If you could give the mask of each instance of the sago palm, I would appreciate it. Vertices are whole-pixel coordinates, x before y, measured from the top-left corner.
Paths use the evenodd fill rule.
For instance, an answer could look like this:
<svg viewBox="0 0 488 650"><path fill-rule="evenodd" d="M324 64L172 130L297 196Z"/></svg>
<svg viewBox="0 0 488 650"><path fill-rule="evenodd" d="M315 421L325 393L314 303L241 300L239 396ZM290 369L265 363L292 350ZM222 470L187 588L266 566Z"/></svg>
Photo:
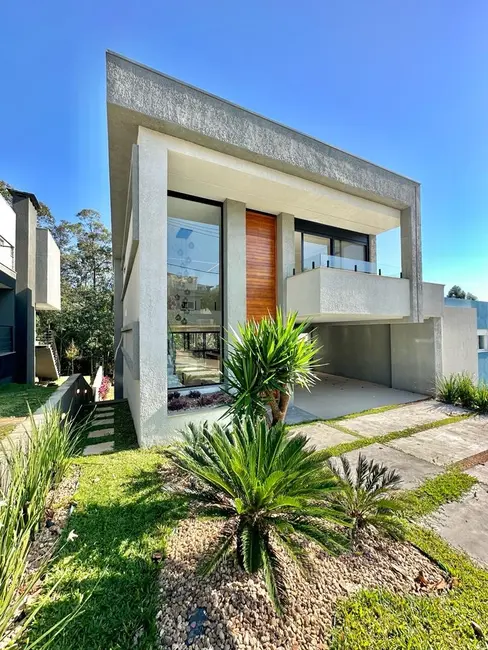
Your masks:
<svg viewBox="0 0 488 650"><path fill-rule="evenodd" d="M344 488L338 492L335 498L335 504L342 509L352 520L351 536L354 541L357 537L358 532L368 526L375 528L378 532L386 534L396 539L403 539L405 532L401 517L401 511L403 507L402 500L390 494L400 486L402 479L396 470L390 470L382 464L377 462L372 459L368 461L364 455L360 453L355 471L353 471L349 462L345 456L340 457L340 466L337 462L331 461L330 466Z"/></svg>
<svg viewBox="0 0 488 650"><path fill-rule="evenodd" d="M290 435L282 424L269 428L263 418L256 422L247 419L226 427L203 425L197 435L193 432L188 441L169 449L165 453L177 467L191 477L190 488L183 490L177 486L172 490L192 501L197 514L226 519L225 524L219 537L199 567L200 575L209 575L229 553L236 552L239 566L248 573L262 571L270 597L279 612L286 599L283 568L279 549L285 552L304 571L307 567L307 554L302 540L311 540L330 553L338 554L347 548L347 537L336 531L331 524L348 524L348 518L329 503L338 488L338 482L324 459L325 455L307 447L307 437L299 435Z"/></svg>
<svg viewBox="0 0 488 650"><path fill-rule="evenodd" d="M272 424L284 421L292 391L295 384L309 389L317 379L313 371L317 365L316 356L319 349L316 342L306 334L308 322L296 323L296 313L290 313L285 317L278 308L276 317L268 316L257 322L252 320L238 327L238 333L231 333L229 355L224 363L226 383L235 400L229 409L235 418L267 416L268 406L271 410Z"/></svg>

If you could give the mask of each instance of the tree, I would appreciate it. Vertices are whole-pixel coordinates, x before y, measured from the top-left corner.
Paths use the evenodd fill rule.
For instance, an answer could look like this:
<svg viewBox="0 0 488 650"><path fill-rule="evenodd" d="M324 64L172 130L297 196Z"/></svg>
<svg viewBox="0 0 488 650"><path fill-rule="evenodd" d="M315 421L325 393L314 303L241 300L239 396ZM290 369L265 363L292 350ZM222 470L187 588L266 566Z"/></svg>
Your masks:
<svg viewBox="0 0 488 650"><path fill-rule="evenodd" d="M245 415L253 416L266 416L269 406L272 417L272 424L284 421L294 384L310 389L316 379L314 368L318 365L315 359L318 349L316 342L306 334L307 322L296 323L296 313L285 316L278 308L276 317L268 316L257 322L252 320L239 327L238 332L231 337L229 355L225 362L226 378L230 389L234 395L234 400L228 410L238 419Z"/></svg>
<svg viewBox="0 0 488 650"><path fill-rule="evenodd" d="M86 209L79 212L75 222L63 220L53 228L53 236L61 252L61 284L62 304L61 313L45 312L42 316L45 326L54 329L62 357L66 357L65 352L72 340L79 349L81 359L90 359L90 373L94 374L97 365L102 364L110 374L112 370L113 362L113 279L111 255L111 236L109 231L104 225L98 212Z"/></svg>
<svg viewBox="0 0 488 650"><path fill-rule="evenodd" d="M71 374L75 373L74 372L74 361L80 357L80 351L73 339L65 351L65 355L67 359L71 364Z"/></svg>
<svg viewBox="0 0 488 650"><path fill-rule="evenodd" d="M466 293L459 285L454 285L448 292L447 297L452 298L472 300L477 300L476 296L469 292Z"/></svg>
<svg viewBox="0 0 488 650"><path fill-rule="evenodd" d="M37 223L38 227L43 227L51 229L55 228L55 220L49 208L46 204L39 202L39 208L37 212ZM9 190L14 189L12 185L0 179L0 193L10 206L12 205L12 197Z"/></svg>

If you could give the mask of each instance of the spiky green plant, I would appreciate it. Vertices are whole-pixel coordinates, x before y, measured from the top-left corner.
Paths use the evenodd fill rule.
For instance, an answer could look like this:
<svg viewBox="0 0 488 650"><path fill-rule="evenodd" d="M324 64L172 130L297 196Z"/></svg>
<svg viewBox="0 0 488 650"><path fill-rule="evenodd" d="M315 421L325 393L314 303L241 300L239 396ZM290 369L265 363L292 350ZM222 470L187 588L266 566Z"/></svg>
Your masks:
<svg viewBox="0 0 488 650"><path fill-rule="evenodd" d="M239 325L237 333L232 333L230 337L230 351L224 363L226 383L234 399L228 411L238 420L244 417L267 417L268 406L271 410L272 424L284 421L293 387L297 385L309 389L316 380L314 370L318 364L315 359L319 349L315 340L307 335L308 322L296 323L297 313L289 313L286 318L278 308L276 317L268 316L258 322L251 320L244 325Z"/></svg>
<svg viewBox="0 0 488 650"><path fill-rule="evenodd" d="M473 393L472 405L474 409L480 413L488 413L488 384L482 380L474 390Z"/></svg>
<svg viewBox="0 0 488 650"><path fill-rule="evenodd" d="M13 443L2 448L4 460L0 485L0 648L7 637L13 617L25 606L26 598L47 568L48 558L41 559L38 569L33 572L27 572L27 559L31 541L43 518L49 491L59 483L77 447L81 429L56 409L45 409L41 424L30 412L30 432L24 441ZM72 613L31 646L27 643L26 647L47 648L55 637L79 610L75 608ZM39 609L35 605L14 632L14 639L20 637Z"/></svg>
<svg viewBox="0 0 488 650"><path fill-rule="evenodd" d="M459 376L459 385L458 383L459 396L458 400L461 405L466 408L472 408L476 389L472 376L467 373L461 373Z"/></svg>
<svg viewBox="0 0 488 650"><path fill-rule="evenodd" d="M399 488L402 479L396 470L390 470L382 464L372 459L368 461L363 454L359 454L357 465L354 472L346 456L340 456L340 464L331 460L330 465L342 485L342 490L338 492L335 498L336 505L340 507L351 519L353 523L350 531L353 542L357 539L359 531L369 526L396 539L403 539L405 532L400 514L403 506L401 500L392 496L391 492Z"/></svg>
<svg viewBox="0 0 488 650"><path fill-rule="evenodd" d="M460 377L459 374L454 373L447 376L438 377L436 384L436 395L439 400L448 404L456 404L459 400L460 395L459 390Z"/></svg>
<svg viewBox="0 0 488 650"><path fill-rule="evenodd" d="M198 433L197 444L180 444L165 451L166 456L191 479L192 486L184 490L175 485L173 491L189 500L199 515L226 519L222 533L199 567L200 575L209 575L223 559L235 550L239 566L248 573L262 571L270 598L280 613L287 598L280 548L306 572L307 567L307 554L301 540L311 540L330 553L338 554L347 548L347 538L332 528L331 524L348 524L348 518L328 503L338 488L338 482L328 466L324 454L308 447L306 436L291 435L281 423L269 428L265 420L261 419L254 423L249 419L224 427L203 425Z"/></svg>

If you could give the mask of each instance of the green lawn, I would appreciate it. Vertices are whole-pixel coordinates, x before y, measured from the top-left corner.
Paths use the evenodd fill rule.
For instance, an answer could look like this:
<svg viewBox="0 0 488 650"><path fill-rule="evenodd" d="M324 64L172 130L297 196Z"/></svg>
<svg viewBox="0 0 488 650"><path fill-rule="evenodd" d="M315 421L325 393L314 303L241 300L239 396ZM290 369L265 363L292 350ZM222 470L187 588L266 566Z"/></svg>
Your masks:
<svg viewBox="0 0 488 650"><path fill-rule="evenodd" d="M0 417L16 417L27 416L29 413L28 406L33 412L45 403L50 396L56 389L56 387L46 387L33 385L13 384L0 385Z"/></svg>
<svg viewBox="0 0 488 650"><path fill-rule="evenodd" d="M59 580L54 597L46 600L31 632L31 641L74 608L80 596L92 592L81 613L55 641L56 650L114 650L134 648L148 650L154 646L156 632L157 582L158 567L152 561L152 552L164 550L166 536L183 512L182 505L163 494L157 470L162 458L159 452L130 449L112 454L83 458L76 461L81 471L78 489L75 498L78 504L64 533L74 529L78 537L63 547L49 576L50 585ZM125 405L117 405L115 413L115 429L119 436L118 447L135 446L135 436L130 416ZM137 634L138 643L132 643Z"/></svg>
<svg viewBox="0 0 488 650"><path fill-rule="evenodd" d="M64 533L74 530L79 537L62 547L47 580L51 585L59 581L53 596L45 601L31 633L31 641L77 606L79 596L91 593L82 612L55 641L56 650L149 650L155 647L158 567L150 560L154 551L164 551L167 534L184 514L184 507L162 492L158 468L162 458L156 450L138 450L128 407L124 404L116 404L115 412L116 453L76 460L81 471L76 499L78 505ZM462 554L453 550L436 535L412 524L408 527L410 540L461 580L461 585L446 595L423 597L411 595L402 596L379 590L363 590L340 604L330 646L333 650L405 650L438 650L487 648L477 640L471 621L480 626L488 637L488 572L477 567ZM476 481L458 469L452 468L405 495L412 520L436 510L442 503L460 498Z"/></svg>

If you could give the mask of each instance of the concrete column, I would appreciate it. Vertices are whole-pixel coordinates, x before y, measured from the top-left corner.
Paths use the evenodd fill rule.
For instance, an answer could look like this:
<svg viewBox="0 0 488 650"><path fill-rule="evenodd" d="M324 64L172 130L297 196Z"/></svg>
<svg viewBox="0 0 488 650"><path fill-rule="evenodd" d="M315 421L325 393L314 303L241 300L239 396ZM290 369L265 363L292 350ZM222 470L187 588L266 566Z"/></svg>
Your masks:
<svg viewBox="0 0 488 650"><path fill-rule="evenodd" d="M168 161L167 148L158 134L143 128L139 128L139 217L140 221L139 242L139 302L140 306L139 321L140 349L140 399L139 438L142 445L147 446L162 440L167 416L167 213Z"/></svg>
<svg viewBox="0 0 488 650"><path fill-rule="evenodd" d="M377 260L377 239L376 235L369 235L369 262L373 264L376 264Z"/></svg>
<svg viewBox="0 0 488 650"><path fill-rule="evenodd" d="M224 337L227 341L227 332L233 329L237 329L237 324L246 322L246 207L245 203L228 199L224 202L223 217L223 263L224 271L223 278L224 296L223 300L224 324ZM224 345L224 355L227 349Z"/></svg>
<svg viewBox="0 0 488 650"><path fill-rule="evenodd" d="M411 322L423 322L423 296L422 273L421 230L420 203L420 187L416 187L415 203L401 211L401 218L400 222L401 230L401 250L402 272L403 277L410 280L410 297L411 313L410 318Z"/></svg>
<svg viewBox="0 0 488 650"><path fill-rule="evenodd" d="M114 362L114 366L115 386L114 384L115 399L123 399L123 370L124 366L121 341L121 330L123 323L123 302L121 297L123 285L122 260L115 257L114 262L114 344L116 352Z"/></svg>
<svg viewBox="0 0 488 650"><path fill-rule="evenodd" d="M15 253L17 277L16 281L15 330L16 370L15 381L19 383L34 383L35 379L36 299L36 238L37 212L31 199L24 194L13 192L13 207L16 214L16 249Z"/></svg>
<svg viewBox="0 0 488 650"><path fill-rule="evenodd" d="M295 263L295 254L294 235L295 229L294 225L295 215L284 213L280 213L277 218L277 240L276 244L277 248L277 302L285 314L287 310L286 299L286 281L288 277L292 276Z"/></svg>

